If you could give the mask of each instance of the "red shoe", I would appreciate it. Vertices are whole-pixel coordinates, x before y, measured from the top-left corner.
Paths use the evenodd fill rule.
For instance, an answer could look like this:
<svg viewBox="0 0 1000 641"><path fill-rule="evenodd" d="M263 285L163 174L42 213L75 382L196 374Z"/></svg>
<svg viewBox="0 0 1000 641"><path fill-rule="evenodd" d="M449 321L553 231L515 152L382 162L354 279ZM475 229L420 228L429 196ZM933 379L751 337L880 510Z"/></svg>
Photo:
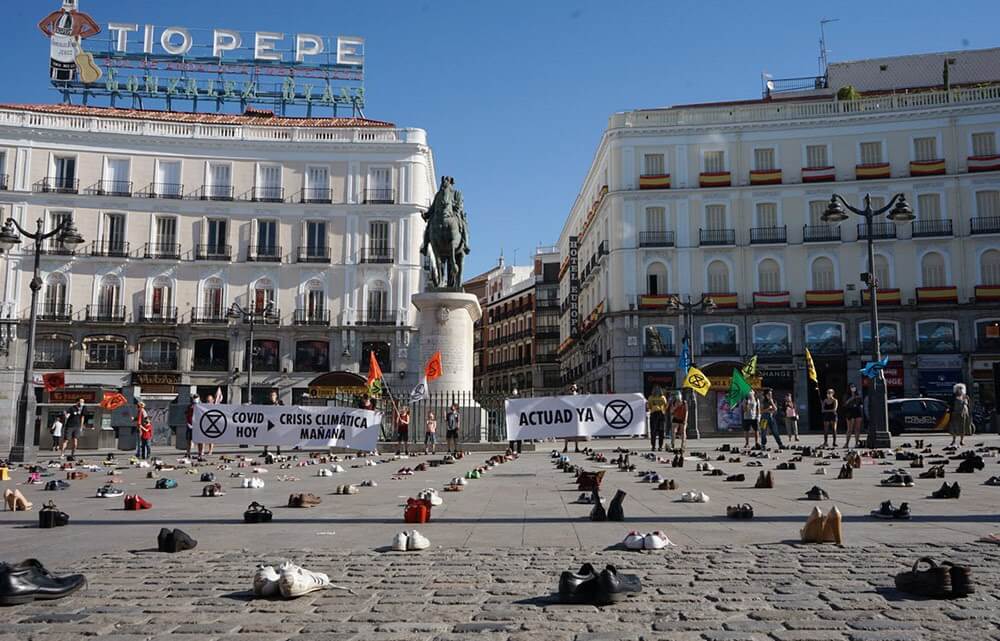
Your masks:
<svg viewBox="0 0 1000 641"><path fill-rule="evenodd" d="M137 505L136 496L130 495L124 495L124 510L135 510L139 509Z"/></svg>
<svg viewBox="0 0 1000 641"><path fill-rule="evenodd" d="M133 498L137 507L134 509L152 509L152 504L148 501L137 495Z"/></svg>

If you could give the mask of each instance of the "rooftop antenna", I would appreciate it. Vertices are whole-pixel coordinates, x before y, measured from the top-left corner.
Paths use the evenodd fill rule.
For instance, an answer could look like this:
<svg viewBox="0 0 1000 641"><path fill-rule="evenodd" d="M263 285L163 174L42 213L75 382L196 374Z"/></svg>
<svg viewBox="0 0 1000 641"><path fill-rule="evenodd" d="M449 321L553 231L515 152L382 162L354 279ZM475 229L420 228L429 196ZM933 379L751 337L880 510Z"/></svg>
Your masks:
<svg viewBox="0 0 1000 641"><path fill-rule="evenodd" d="M822 18L820 21L821 37L819 41L819 47L820 49L818 61L819 71L819 75L825 76L827 71L829 50L826 45L825 34L825 25L831 23L839 21L839 19Z"/></svg>

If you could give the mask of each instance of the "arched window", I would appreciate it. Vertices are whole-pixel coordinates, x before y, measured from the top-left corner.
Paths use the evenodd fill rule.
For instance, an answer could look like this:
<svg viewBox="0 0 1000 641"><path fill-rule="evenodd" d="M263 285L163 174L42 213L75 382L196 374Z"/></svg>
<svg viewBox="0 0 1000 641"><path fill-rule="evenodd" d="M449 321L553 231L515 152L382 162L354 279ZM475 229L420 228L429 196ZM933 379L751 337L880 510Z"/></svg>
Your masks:
<svg viewBox="0 0 1000 641"><path fill-rule="evenodd" d="M709 324L702 327L702 354L707 356L720 355L735 355L739 353L737 333L737 326L730 324L715 323L717 324Z"/></svg>
<svg viewBox="0 0 1000 641"><path fill-rule="evenodd" d="M792 353L789 325L782 323L759 323L753 326L753 345L754 353L760 355L785 355Z"/></svg>
<svg viewBox="0 0 1000 641"><path fill-rule="evenodd" d="M836 289L836 279L834 265L831 259L822 255L812 262L811 268L812 290L832 290Z"/></svg>
<svg viewBox="0 0 1000 641"><path fill-rule="evenodd" d="M84 338L84 343L86 347L87 359L85 368L89 370L125 370L126 340L119 336L94 336Z"/></svg>
<svg viewBox="0 0 1000 641"><path fill-rule="evenodd" d="M39 314L46 318L60 316L64 316L68 314L66 307L67 293L67 281L65 275L58 273L53 273L46 276L43 307Z"/></svg>
<svg viewBox="0 0 1000 641"><path fill-rule="evenodd" d="M820 321L807 324L805 328L805 343L812 354L839 354L844 352L844 327L842 323L825 321Z"/></svg>
<svg viewBox="0 0 1000 641"><path fill-rule="evenodd" d="M891 288L892 286L891 272L888 259L883 255L877 253L874 257L874 273L880 287Z"/></svg>
<svg viewBox="0 0 1000 641"><path fill-rule="evenodd" d="M946 286L947 282L944 256L937 252L929 252L922 257L921 262L921 281L923 287L941 287Z"/></svg>
<svg viewBox="0 0 1000 641"><path fill-rule="evenodd" d="M672 326L664 325L652 325L646 327L644 334L645 339L644 352L645 356L656 357L671 356L674 352L674 331Z"/></svg>
<svg viewBox="0 0 1000 641"><path fill-rule="evenodd" d="M98 315L103 318L116 318L122 314L118 310L121 300L121 282L116 276L106 275L101 279L98 294Z"/></svg>
<svg viewBox="0 0 1000 641"><path fill-rule="evenodd" d="M647 207L645 211L646 217L646 231L656 234L666 231L666 212L664 207L657 206Z"/></svg>
<svg viewBox="0 0 1000 641"><path fill-rule="evenodd" d="M763 293L770 293L782 291L781 282L781 272L780 267L777 261L770 258L762 259L758 265L758 279L759 291Z"/></svg>
<svg viewBox="0 0 1000 641"><path fill-rule="evenodd" d="M142 311L143 318L154 319L169 319L176 320L176 309L173 305L173 299L172 284L171 279L161 276L154 279L150 291L150 295L147 308Z"/></svg>
<svg viewBox="0 0 1000 641"><path fill-rule="evenodd" d="M958 329L957 321L949 320L926 320L917 322L916 327L918 353L959 353Z"/></svg>
<svg viewBox="0 0 1000 641"><path fill-rule="evenodd" d="M225 318L225 313L223 299L223 284L221 279L217 277L213 277L206 280L203 285L202 292L202 307L198 315L201 318L209 320L216 320Z"/></svg>
<svg viewBox="0 0 1000 641"><path fill-rule="evenodd" d="M390 313L388 307L388 292L385 284L381 281L375 281L369 288L367 294L367 299L366 318L369 324L391 324Z"/></svg>
<svg viewBox="0 0 1000 641"><path fill-rule="evenodd" d="M252 353L253 359L253 367L254 371L260 371L275 372L280 371L280 356L279 341L270 339L254 339L253 344L253 348L251 351L249 341L245 341L244 361L243 365L246 370L249 364L248 356Z"/></svg>
<svg viewBox="0 0 1000 641"><path fill-rule="evenodd" d="M727 293L731 292L730 285L729 267L722 260L714 260L708 265L707 274L707 293Z"/></svg>
<svg viewBox="0 0 1000 641"><path fill-rule="evenodd" d="M173 371L178 369L178 344L176 339L155 337L157 338L144 338L140 340L140 354L139 365L141 370L166 371Z"/></svg>
<svg viewBox="0 0 1000 641"><path fill-rule="evenodd" d="M880 350L882 353L897 354L902 353L903 349L900 330L900 324L895 321L885 321L879 320L879 332ZM870 321L865 321L860 324L859 340L860 348L863 357L871 352L871 325Z"/></svg>
<svg viewBox="0 0 1000 641"><path fill-rule="evenodd" d="M666 294L669 287L667 271L666 266L660 262L654 262L648 266L646 279L647 283L647 287L646 291L648 295L661 295Z"/></svg>
<svg viewBox="0 0 1000 641"><path fill-rule="evenodd" d="M259 314L263 313L270 305L273 309L277 307L276 301L275 288L273 282L268 278L264 277L257 280L253 289L253 308L255 312Z"/></svg>
<svg viewBox="0 0 1000 641"><path fill-rule="evenodd" d="M194 341L193 370L200 371L229 371L229 341L224 339L199 339Z"/></svg>
<svg viewBox="0 0 1000 641"><path fill-rule="evenodd" d="M981 285L1000 285L1000 250L990 249L982 253L980 259Z"/></svg>
<svg viewBox="0 0 1000 641"><path fill-rule="evenodd" d="M328 311L326 309L326 298L324 288L322 284L319 280L313 279L306 284L304 291L304 306L299 315L303 324L328 324L330 319Z"/></svg>
<svg viewBox="0 0 1000 641"><path fill-rule="evenodd" d="M294 366L295 371L304 372L325 372L329 371L329 342L325 340L303 340L296 343L296 350Z"/></svg>

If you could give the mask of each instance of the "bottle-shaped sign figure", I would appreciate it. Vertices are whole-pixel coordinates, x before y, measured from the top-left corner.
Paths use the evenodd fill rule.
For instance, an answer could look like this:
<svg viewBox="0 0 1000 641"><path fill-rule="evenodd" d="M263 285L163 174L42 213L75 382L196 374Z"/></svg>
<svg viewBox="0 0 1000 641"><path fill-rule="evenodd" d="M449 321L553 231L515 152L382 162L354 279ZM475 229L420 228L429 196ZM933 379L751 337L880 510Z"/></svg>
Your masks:
<svg viewBox="0 0 1000 641"><path fill-rule="evenodd" d="M79 78L86 83L94 82L101 77L101 70L95 63L92 55L83 51L80 44L82 40L100 33L100 27L90 16L78 11L78 0L63 0L62 8L46 16L39 24L39 28L50 38L50 79L59 82L70 82L76 79L79 71Z"/></svg>

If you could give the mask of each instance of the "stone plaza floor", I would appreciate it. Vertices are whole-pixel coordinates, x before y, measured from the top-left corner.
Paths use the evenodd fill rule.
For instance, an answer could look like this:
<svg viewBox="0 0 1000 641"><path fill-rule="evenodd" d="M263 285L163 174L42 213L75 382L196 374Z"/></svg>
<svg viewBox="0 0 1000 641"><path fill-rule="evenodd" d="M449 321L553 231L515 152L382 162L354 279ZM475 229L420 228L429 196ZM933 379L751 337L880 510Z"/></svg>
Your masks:
<svg viewBox="0 0 1000 641"><path fill-rule="evenodd" d="M806 639L989 639L1000 640L1000 546L976 541L983 534L1000 530L1000 489L982 483L1000 472L1000 459L987 457L985 471L956 475L951 461L944 481L961 483L960 500L928 499L943 480L917 480L914 488L883 488L879 484L889 466L865 463L852 480L836 480L840 461L832 461L823 477L809 457L793 470L775 472L775 489L753 489L758 470L772 470L790 454L766 461L763 468L710 460L728 474L745 473L747 482L733 483L696 471L693 460L680 469L635 458L636 465L677 481L677 491L660 491L632 474L607 467L603 495L626 490L625 523L591 523L569 475L555 469L549 456L550 444L539 444L539 451L497 467L458 493L442 492L444 505L434 508L432 522L417 527L433 544L427 551L402 553L389 551L392 534L405 529L401 505L423 487L436 487L484 461L486 452L393 481L392 472L427 460L422 455L373 467L350 467L332 477L317 477L318 465L283 470L268 465L264 489L240 489L238 479L209 465L228 494L202 499L199 477L179 471L162 473L180 483L175 490L155 490L144 469L123 469L125 493L137 492L153 503L152 511L124 512L121 500L93 497L104 478L97 473L61 492L44 492L40 486L18 486L35 505L35 512L0 513L0 560L37 557L55 572L84 572L89 588L63 600L1 609L0 641L92 637L140 640L186 633L191 639L568 639ZM554 597L559 571L578 568L586 560L600 567L608 563L641 576L645 590L625 603L603 608L559 605ZM962 600L938 601L909 598L893 589L893 576L924 555L972 566L977 592ZM330 575L332 581L352 591L326 590L291 601L253 600L249 583L257 563L277 564L285 558ZM836 504L844 514L845 546L798 544L798 532L813 504L803 496L812 485L824 487L832 499L819 504L824 510ZM618 544L629 530L663 530L678 547L652 552L626 551ZM174 555L156 553L155 537L161 526L181 527L200 542L195 550ZM49 497L72 516L69 527L38 530L37 511ZM910 502L913 519L901 522L876 520L867 515L885 499ZM241 513L254 500L275 511L272 524L244 525ZM290 492L318 493L324 502L312 510L283 507ZM726 506L747 502L756 510L752 522L725 519ZM366 479L379 483L354 495L333 495L335 486ZM708 504L680 504L681 491L700 488L712 497ZM640 439L596 443L609 454L616 445L644 451ZM736 439L691 441L692 450L710 450ZM593 471L602 466L570 452L571 460ZM1000 446L1000 439L986 435L971 442ZM24 472L16 470L4 489L24 480ZM938 453L947 438L928 438ZM153 452L172 463L175 450ZM301 481L277 481L289 473Z"/></svg>

